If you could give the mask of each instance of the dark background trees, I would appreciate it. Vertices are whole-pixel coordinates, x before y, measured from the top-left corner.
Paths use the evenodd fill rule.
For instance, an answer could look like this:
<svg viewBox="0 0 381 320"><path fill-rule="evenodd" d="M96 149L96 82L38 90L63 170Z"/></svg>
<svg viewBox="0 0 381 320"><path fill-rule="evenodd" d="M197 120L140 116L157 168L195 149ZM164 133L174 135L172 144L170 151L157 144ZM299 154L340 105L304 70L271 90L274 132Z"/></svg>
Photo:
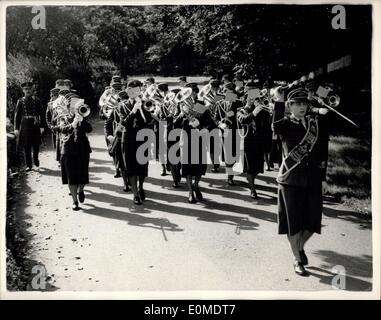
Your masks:
<svg viewBox="0 0 381 320"><path fill-rule="evenodd" d="M37 80L43 99L47 99L46 91L54 85L54 77L72 77L76 86L84 90L86 98L93 99L96 90L118 69L124 78L128 75L157 74L166 76L191 75L220 75L227 72L240 73L247 78L282 80L293 80L308 72L347 54L355 55L357 63L356 78L352 81L370 85L371 23L371 6L345 6L347 15L347 28L343 30L334 30L331 25L333 15L331 5L205 5L195 6L46 6L46 30L31 28L32 8L17 6L7 8L6 48L8 61L16 62L8 73L8 87L32 75ZM23 72L15 72L18 60L29 61L30 69L24 68ZM39 65L44 67L43 74L52 73L53 77L42 77Z"/></svg>

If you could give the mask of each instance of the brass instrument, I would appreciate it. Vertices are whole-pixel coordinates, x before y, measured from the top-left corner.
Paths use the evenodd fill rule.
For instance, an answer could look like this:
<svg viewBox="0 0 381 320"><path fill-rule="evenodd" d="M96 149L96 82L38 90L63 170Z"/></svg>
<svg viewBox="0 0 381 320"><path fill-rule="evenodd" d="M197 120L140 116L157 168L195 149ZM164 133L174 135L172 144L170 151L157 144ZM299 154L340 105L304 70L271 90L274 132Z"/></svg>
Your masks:
<svg viewBox="0 0 381 320"><path fill-rule="evenodd" d="M196 117L200 114L194 110L194 100L192 96L192 89L190 88L182 88L176 95L174 99L175 102L180 104L180 109L182 113L186 116L190 123L193 127L197 127L199 125L199 121Z"/></svg>
<svg viewBox="0 0 381 320"><path fill-rule="evenodd" d="M77 115L77 114L84 118L89 116L91 111L88 105L84 103L84 99L81 99L78 97L73 98L75 99L71 98L70 105L70 109L72 112L72 113Z"/></svg>
<svg viewBox="0 0 381 320"><path fill-rule="evenodd" d="M156 103L158 102L153 99L159 100L157 96L156 96L158 89L156 84L153 84L146 88L146 89L142 94L140 99L143 107L146 110L153 114L154 114L158 113Z"/></svg>
<svg viewBox="0 0 381 320"><path fill-rule="evenodd" d="M218 96L212 92L212 88L210 84L208 84L201 88L201 89L199 93L198 94L198 99L204 102L206 106L210 107L215 104L218 100Z"/></svg>
<svg viewBox="0 0 381 320"><path fill-rule="evenodd" d="M232 101L221 100L216 104L218 113L219 113L221 119L219 123L217 124L219 128L223 129L224 130L228 128L232 125L232 122L229 118L227 114L231 111ZM222 111L224 116L222 116L221 110Z"/></svg>
<svg viewBox="0 0 381 320"><path fill-rule="evenodd" d="M177 111L177 104L175 101L176 94L173 92L169 92L164 98L164 106L165 106L167 111L167 115L171 116L175 116Z"/></svg>
<svg viewBox="0 0 381 320"><path fill-rule="evenodd" d="M66 100L64 96L60 96L55 100L53 102L53 112L52 123L54 120L57 124L59 120L66 122L67 122L67 120L71 115L69 111L68 105L68 101Z"/></svg>
<svg viewBox="0 0 381 320"><path fill-rule="evenodd" d="M359 128L357 124L355 123L350 119L339 112L335 109L340 103L340 98L337 94L333 94L333 89L329 87L324 87L320 86L317 90L316 92L311 94L310 98L317 101L321 106L325 107L334 112L347 121L356 127Z"/></svg>
<svg viewBox="0 0 381 320"><path fill-rule="evenodd" d="M108 118L110 118L111 115L114 110L119 107L120 104L117 98L111 92L107 94L103 101L103 105L101 106L103 114Z"/></svg>
<svg viewBox="0 0 381 320"><path fill-rule="evenodd" d="M269 91L266 89L262 89L260 92L259 98L258 96L254 101L255 105L261 105L263 110L266 111L271 114L273 113L273 108L270 103L270 100L268 96L269 95Z"/></svg>

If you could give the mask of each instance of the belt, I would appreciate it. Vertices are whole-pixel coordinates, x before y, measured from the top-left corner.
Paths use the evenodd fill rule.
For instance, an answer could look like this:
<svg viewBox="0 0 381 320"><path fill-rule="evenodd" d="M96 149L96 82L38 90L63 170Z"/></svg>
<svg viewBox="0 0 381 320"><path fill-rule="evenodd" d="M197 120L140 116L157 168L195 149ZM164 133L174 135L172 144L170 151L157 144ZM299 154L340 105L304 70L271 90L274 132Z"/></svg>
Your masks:
<svg viewBox="0 0 381 320"><path fill-rule="evenodd" d="M25 119L30 119L35 118L35 116L24 116Z"/></svg>

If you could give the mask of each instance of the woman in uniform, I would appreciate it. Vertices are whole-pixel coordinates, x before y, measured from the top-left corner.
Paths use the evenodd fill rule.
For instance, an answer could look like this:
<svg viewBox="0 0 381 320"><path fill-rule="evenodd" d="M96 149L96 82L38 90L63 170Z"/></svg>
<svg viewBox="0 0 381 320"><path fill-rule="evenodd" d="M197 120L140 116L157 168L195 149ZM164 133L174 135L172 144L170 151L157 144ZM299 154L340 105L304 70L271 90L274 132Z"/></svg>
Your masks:
<svg viewBox="0 0 381 320"><path fill-rule="evenodd" d="M225 164L227 168L232 168L235 162L233 159L235 159L237 155L236 152L236 147L237 143L236 139L237 129L237 118L236 120L237 111L243 107L242 101L239 98L235 89L235 84L231 82L225 85L224 99L217 102L216 105L216 119L218 126L222 131L223 135L223 153ZM235 185L233 178L234 178L234 175L228 174L227 181L228 185L231 186ZM231 139L231 144L228 148L232 150L227 150L225 144L227 140L225 139ZM229 138L228 135L232 135ZM227 154L227 153L229 153L229 158Z"/></svg>
<svg viewBox="0 0 381 320"><path fill-rule="evenodd" d="M89 122L78 114L65 116L59 119L57 125L52 126L52 132L60 132L61 146L61 168L62 184L68 184L73 201L73 210L79 210L78 198L80 203L83 203L85 199L84 190L85 185L89 183L89 161L91 150L89 142L86 134L92 131L92 128Z"/></svg>
<svg viewBox="0 0 381 320"><path fill-rule="evenodd" d="M148 128L152 120L151 113L144 108L140 97L142 84L139 80L133 80L128 83L126 90L129 98L120 109L120 124L125 128L122 135L122 152L126 174L129 180L134 196L133 203L140 206L146 197L145 192L143 187L144 181L148 174L148 162L144 164L139 163L136 156L138 148L145 142L143 141L137 141L136 136L139 130Z"/></svg>
<svg viewBox="0 0 381 320"><path fill-rule="evenodd" d="M325 154L324 149L326 148L324 127L319 124L319 115L325 115L329 109L320 108L318 114L307 114L310 104L308 98L308 92L304 89L298 88L288 92L286 104L284 94L278 91L275 104L273 128L275 133L281 136L284 155L278 178L278 234L287 234L294 258L294 269L297 274L303 276L308 275L304 267L309 262L304 250L305 244L314 233L321 233L322 207L322 180L325 180ZM285 107L290 112L289 116L284 117Z"/></svg>
<svg viewBox="0 0 381 320"><path fill-rule="evenodd" d="M244 168L243 172L246 173L248 183L251 190L250 193L250 197L254 199L259 199L255 187L255 178L259 173L263 173L264 161L264 156L266 137L265 129L268 121L268 112L263 105L255 103L253 99L248 100L245 96L244 101L245 107L240 110L237 115L237 118L240 123L247 126L247 133L244 139ZM250 80L246 85L249 88L254 88L255 86L254 82Z"/></svg>
<svg viewBox="0 0 381 320"><path fill-rule="evenodd" d="M113 158L114 164L117 172L121 173L123 180L123 192L130 192L128 178L125 169L123 159L122 149L121 144L121 140L123 131L123 127L120 123L120 108L116 107L110 115L105 121L104 127L106 132L108 143L108 147L109 153ZM121 91L117 94L118 100L122 103L128 100L128 96L125 91Z"/></svg>
<svg viewBox="0 0 381 320"><path fill-rule="evenodd" d="M199 141L199 157L198 161L192 161L192 145L191 134L192 130L198 130L199 132L204 129L209 130L213 122L208 112L198 113L191 115L186 113L183 103L180 101L180 113L174 120L174 126L179 126L183 129L185 134L181 137L188 140L180 142L180 145L187 146L187 161L182 161L181 167L182 177L186 178L189 193L188 202L193 204L197 202L197 200L201 201L203 200L203 196L199 188L199 183L203 174L205 175L207 167L207 160L206 160L208 145L205 145ZM203 103L196 98L199 91L196 83L190 83L185 86L192 89L192 94L193 104L201 104Z"/></svg>

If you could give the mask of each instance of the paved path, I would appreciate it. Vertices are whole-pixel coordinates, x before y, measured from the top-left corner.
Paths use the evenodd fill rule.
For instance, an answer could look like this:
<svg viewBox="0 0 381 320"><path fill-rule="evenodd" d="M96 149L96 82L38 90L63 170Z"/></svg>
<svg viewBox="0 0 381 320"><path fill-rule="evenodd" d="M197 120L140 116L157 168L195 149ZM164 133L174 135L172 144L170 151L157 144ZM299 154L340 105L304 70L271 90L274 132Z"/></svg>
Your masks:
<svg viewBox="0 0 381 320"><path fill-rule="evenodd" d="M86 200L79 212L72 211L68 187L61 184L60 173L52 150L45 149L41 156L41 171L28 173L26 194L21 195L23 205L18 210L23 213L32 244L32 259L45 265L55 288L62 291L73 290L80 291L191 290L330 290L333 276L332 268L337 265L345 266L347 290L370 290L372 285L372 257L371 222L362 220L357 214L334 204L325 203L322 235L314 236L306 249L310 262L310 276L305 279L294 274L291 255L286 238L277 234L277 217L275 172L267 172L257 178L260 200L250 200L244 177L237 177L238 186L227 188L224 173L215 174L208 172L200 184L205 198L205 202L192 205L187 203L187 192L184 182L181 189L173 190L170 176L160 177L160 165L154 162L150 165L146 188L147 200L143 206L133 206L131 193L122 192L122 179L114 179L112 162L106 151L101 122L97 120L90 138L92 149L90 168L90 184L86 189Z"/></svg>

